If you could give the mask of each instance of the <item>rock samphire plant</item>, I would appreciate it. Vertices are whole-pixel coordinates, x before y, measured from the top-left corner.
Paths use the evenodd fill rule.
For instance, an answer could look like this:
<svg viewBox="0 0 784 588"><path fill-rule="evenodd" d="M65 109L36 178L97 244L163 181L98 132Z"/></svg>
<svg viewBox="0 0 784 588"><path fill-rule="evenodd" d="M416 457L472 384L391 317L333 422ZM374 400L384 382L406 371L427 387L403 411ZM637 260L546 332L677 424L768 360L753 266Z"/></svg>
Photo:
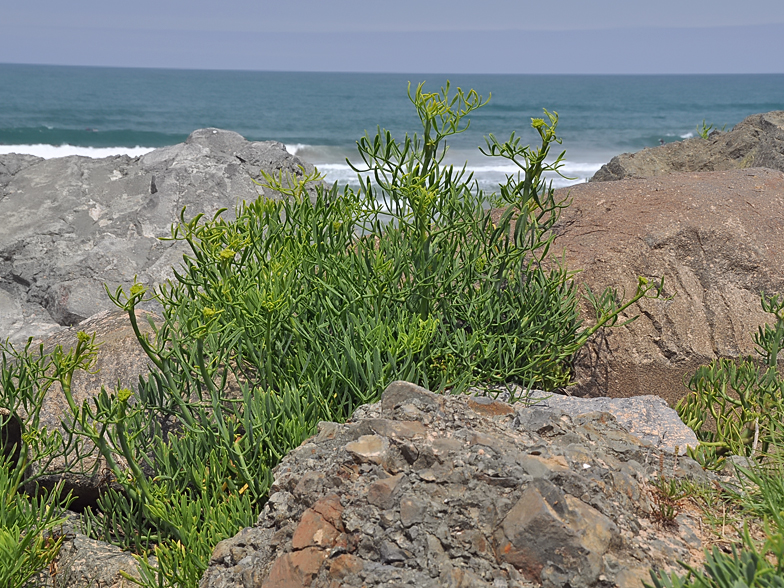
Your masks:
<svg viewBox="0 0 784 588"><path fill-rule="evenodd" d="M707 140L710 136L712 132L724 132L726 128L726 125L723 126L720 131L715 128L713 124L707 124L704 118L701 124L697 126L697 135L703 139Z"/></svg>
<svg viewBox="0 0 784 588"><path fill-rule="evenodd" d="M716 547L706 554L706 560L702 570L683 564L686 574L651 573L654 588L761 588L784 587L784 463L782 425L784 402L784 383L778 371L778 358L784 347L784 295L767 296L763 293L761 297L762 308L774 318L774 324L763 324L754 336L757 356L734 360L721 358L699 368L689 381L690 394L681 400L676 407L683 421L696 432L701 445L689 454L707 468L720 469L727 467L727 459L734 455L743 458L734 465L740 485L728 488L727 495L749 519L763 520L766 538L761 545L754 541L748 528L744 528L741 545L728 554Z"/></svg>
<svg viewBox="0 0 784 588"><path fill-rule="evenodd" d="M676 408L684 423L695 431L700 441L700 447L690 454L706 467L717 469L724 467L724 460L730 455L760 458L766 456L774 441L775 425L781 422L784 412L784 382L778 373L778 357L784 346L784 295L766 296L763 292L761 299L762 309L774 317L776 323L762 325L753 337L758 357L748 357L737 360L721 358L699 368L689 381L689 387L692 392L681 400Z"/></svg>
<svg viewBox="0 0 784 588"><path fill-rule="evenodd" d="M63 520L59 515L62 511L58 492L60 488L30 498L20 491L26 460L20 460L13 464L3 456L0 460L0 585L6 588L24 588L40 571L51 563L57 555L63 538L52 533Z"/></svg>
<svg viewBox="0 0 784 588"><path fill-rule="evenodd" d="M615 324L620 314L640 298L658 296L662 286L641 278L635 294L625 303L612 291L587 295L596 312L596 321L587 329L578 317L579 292L565 267L548 255L554 236L550 230L567 202L558 200L544 172L558 172L564 153L548 163L550 147L558 143L556 113L532 121L541 146L522 146L515 134L502 143L490 134L483 152L520 168L492 196L482 192L466 169L444 165L447 138L468 128L468 115L485 103L474 91L425 93L422 85L408 92L423 131L398 140L384 130L359 139L358 189L323 186L320 175L265 177L266 185L285 197L241 203L232 221L221 211L209 220L200 215L188 220L184 211L170 238L187 242L190 250L171 282L153 291L138 283L109 295L125 311L154 367L134 391L105 392L80 406L70 398L70 413L64 421L70 436L97 446L112 477L95 510L85 512L88 533L138 553L143 586L196 586L216 543L255 521L272 485L271 470L282 457L314 432L319 420L345 421L360 404L376 401L387 383L401 378L435 390L459 393L471 385L513 382L550 391L569 383L571 357L597 329ZM163 308L163 322L147 337L138 326L135 307L153 297ZM490 205L507 207L496 223L491 219ZM91 342L83 336L83 353L92 353Z"/></svg>
<svg viewBox="0 0 784 588"><path fill-rule="evenodd" d="M48 431L40 422L40 413L43 399L56 382L64 389L69 387L74 370L88 368L91 358L83 352L81 343L68 354L57 348L53 353L45 353L42 346L35 349L29 341L24 350L18 351L8 345L0 343L0 547L0 586L11 588L24 588L34 581L40 571L50 565L57 555L63 539L55 531L65 520L62 515L70 500L70 495L64 495L62 482L49 489L39 488L30 496L24 490L25 486L32 488L39 475L30 472L29 467L34 459L39 473L50 468L57 457L67 454L78 460L81 445L75 442L73 437L65 438L57 431Z"/></svg>

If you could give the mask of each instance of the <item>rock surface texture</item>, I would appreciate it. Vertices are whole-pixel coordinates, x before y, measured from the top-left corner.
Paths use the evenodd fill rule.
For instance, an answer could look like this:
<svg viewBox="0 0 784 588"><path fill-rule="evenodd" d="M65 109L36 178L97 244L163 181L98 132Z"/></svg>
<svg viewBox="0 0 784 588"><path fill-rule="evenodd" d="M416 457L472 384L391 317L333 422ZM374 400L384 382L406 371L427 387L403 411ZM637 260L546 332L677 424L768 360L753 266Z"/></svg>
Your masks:
<svg viewBox="0 0 784 588"><path fill-rule="evenodd" d="M784 273L780 270L784 252L784 172L756 168L721 172L674 174L655 178L581 184L568 190L573 204L564 211L556 229L558 236L551 251L565 253L568 269L582 270L574 279L598 292L610 285L628 297L636 290L638 277L665 277L665 293L670 299L646 300L631 308L629 315L640 315L636 321L625 327L609 330L583 350L577 362L577 395L620 397L653 394L663 397L671 404L688 392L683 382L700 366L718 357L735 357L755 353L751 336L762 323L771 320L761 309L760 292L771 294L784 292Z"/></svg>
<svg viewBox="0 0 784 588"><path fill-rule="evenodd" d="M171 235L171 224L177 222L184 206L186 220L202 212L208 219L223 207L230 218L239 201L255 199L264 190L252 180L261 180L259 171L301 174L300 165L312 172L312 167L287 153L282 142L248 142L237 133L215 129L205 129L194 131L184 143L151 152L140 157L117 156L97 159L75 156L45 160L30 156L0 155L0 217L4 218L0 238L0 337L19 342L31 336L40 338L113 307L104 290L104 282L111 288L130 284L136 274L146 284L157 284L172 276L172 267L180 264L184 250L183 243L158 240Z"/></svg>
<svg viewBox="0 0 784 588"><path fill-rule="evenodd" d="M657 510L647 480L660 474L707 480L706 475L695 462L663 452L626 432L606 411L570 416L558 410L507 404L486 398L438 396L411 384L396 381L387 388L379 404L360 407L347 424L322 423L319 434L289 454L277 467L269 501L256 525L217 545L199 587L204 588L273 587L280 588L361 586L480 587L544 586L549 587L617 586L639 588L650 567L671 568L677 559L698 563L702 552L695 519L680 514L675 525L663 526L653 521Z"/></svg>
<svg viewBox="0 0 784 588"><path fill-rule="evenodd" d="M648 148L636 153L626 153L615 157L596 172L591 181L608 181L632 178L646 178L682 172L718 171L754 167L763 167L784 171L784 110L753 115L745 119L728 132L713 131L706 139L698 137L653 148Z"/></svg>
<svg viewBox="0 0 784 588"><path fill-rule="evenodd" d="M132 588L139 585L127 578L124 573L139 579L138 565L132 554L112 545L91 539L80 534L67 537L63 543L57 559L41 577L37 585L46 588Z"/></svg>
<svg viewBox="0 0 784 588"><path fill-rule="evenodd" d="M560 411L572 416L578 416L594 412L605 412L611 414L622 427L638 438L660 449L685 456L688 447L697 448L699 442L694 432L681 421L676 411L667 405L666 401L658 396L649 395L626 398L584 398L547 393L533 389L525 402L538 408ZM499 395L497 400L506 400Z"/></svg>
<svg viewBox="0 0 784 588"><path fill-rule="evenodd" d="M54 530L51 536L62 538L62 544L55 560L36 577L32 584L37 588L130 588L139 585L126 577L140 578L139 565L131 553L104 542L95 540L81 533L82 525L79 515L66 511L65 522ZM148 561L154 566L158 563L152 555Z"/></svg>

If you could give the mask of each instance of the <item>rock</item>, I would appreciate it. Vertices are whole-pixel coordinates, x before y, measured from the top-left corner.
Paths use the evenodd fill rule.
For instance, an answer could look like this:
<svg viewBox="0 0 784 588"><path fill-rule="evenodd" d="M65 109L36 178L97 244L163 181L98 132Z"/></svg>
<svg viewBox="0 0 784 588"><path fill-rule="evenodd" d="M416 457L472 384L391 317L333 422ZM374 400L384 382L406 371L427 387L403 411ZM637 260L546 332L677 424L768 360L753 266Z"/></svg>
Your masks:
<svg viewBox="0 0 784 588"><path fill-rule="evenodd" d="M54 322L51 315L41 305L29 302L18 297L15 291L6 291L0 284L0 332L5 340L9 340L20 348L29 336L39 341L62 329L62 326Z"/></svg>
<svg viewBox="0 0 784 588"><path fill-rule="evenodd" d="M653 395L638 396L627 398L583 398L534 390L530 390L522 401L531 406L576 416L593 412L605 412L611 414L619 424L636 437L664 451L685 455L688 447L696 448L699 443L695 433L682 422L675 411L669 407L663 398ZM477 394L493 394L495 399L507 402L510 397L510 387L506 387L502 390L496 391L474 389L470 392ZM481 397L472 402L512 409L506 405ZM518 398L526 393L518 387L511 387ZM481 412L470 400L469 405L474 411Z"/></svg>
<svg viewBox="0 0 784 588"><path fill-rule="evenodd" d="M57 344L67 351L76 345L76 333L81 330L95 334L98 350L95 363L91 371L77 370L74 374L71 385L72 393L77 406L96 397L103 387L113 393L118 387L125 387L135 390L138 384L139 377L147 374L151 363L138 342L132 329L127 313L119 311L107 311L53 335L43 343L45 351L50 352ZM72 491L75 499L70 508L80 510L89 505L94 505L101 489L112 480L107 471L100 466L95 470L97 450L89 443L82 447L84 458L80 461L79 470L61 473L65 467L65 459L59 458L45 465L35 462L31 464L30 474L38 477L37 483L45 487L51 487L61 479L65 481L65 491ZM40 410L40 427L46 426L49 431L58 430L66 436L62 421L68 413L68 405L59 383L55 383L45 397ZM144 311L137 311L137 320L142 333L151 333L148 319L160 322L160 317Z"/></svg>
<svg viewBox="0 0 784 588"><path fill-rule="evenodd" d="M36 585L48 588L81 588L86 587L129 588L136 585L122 574L124 573L136 578L140 578L139 565L132 554L110 544L92 539L79 533L66 535L57 558L40 576Z"/></svg>
<svg viewBox="0 0 784 588"><path fill-rule="evenodd" d="M762 323L772 320L760 307L760 293L784 293L784 279L780 265L784 255L784 172L754 168L721 172L692 173L612 182L591 182L568 189L572 204L564 210L556 229L557 237L551 251L564 252L568 269L578 271L577 282L599 292L610 285L628 297L634 293L639 277L665 277L665 299L644 300L630 308L627 315L640 317L628 326L604 330L577 357L574 396L624 397L656 394L672 405L689 391L684 384L698 367L720 357L730 358L755 354L751 336ZM591 319L587 302L582 316Z"/></svg>
<svg viewBox="0 0 784 588"><path fill-rule="evenodd" d="M44 160L43 158L31 155L11 153L12 154L4 154L0 155L0 187L7 185L13 175L23 169Z"/></svg>
<svg viewBox="0 0 784 588"><path fill-rule="evenodd" d="M528 580L553 585L574 585L575 580L579 578L581 585L593 584L597 581L603 570L602 556L609 550L611 542L618 536L618 528L609 518L590 506L562 491L544 478L539 478L527 487L512 508L503 519L493 538L499 560L514 565ZM583 578L577 577L575 569Z"/></svg>
<svg viewBox="0 0 784 588"><path fill-rule="evenodd" d="M139 564L132 554L106 542L95 540L81 533L82 529L81 515L65 510L63 524L56 527L48 536L62 539L62 544L56 559L34 579L34 586L45 588L82 588L86 587L115 588L130 588L136 584L122 574L127 574L135 578L140 579ZM148 560L151 565L157 565L156 558L152 555Z"/></svg>
<svg viewBox="0 0 784 588"><path fill-rule="evenodd" d="M632 178L649 178L679 172L719 171L755 167L764 167L784 171L784 110L749 116L728 132L713 131L706 139L699 137L642 150L636 153L626 153L615 157L596 172L590 181L609 181Z"/></svg>
<svg viewBox="0 0 784 588"><path fill-rule="evenodd" d="M0 236L0 336L18 344L30 336L43 337L66 326L74 325L100 311L114 309L103 288L106 283L112 291L119 285L128 286L136 275L140 281L153 286L172 276L172 267L180 264L185 247L182 242L160 241L159 237L168 237L184 206L186 220L202 212L209 219L221 208L227 208L226 217L231 219L235 206L243 200L255 200L264 190L253 181L261 179L259 169L275 174L280 171L302 175L301 165L310 173L312 166L287 153L282 142L248 142L237 133L215 129L203 129L193 132L184 143L154 151L140 157L116 156L98 159L75 156L44 160L30 156L10 155L0 156L0 214L5 219Z"/></svg>
<svg viewBox="0 0 784 588"><path fill-rule="evenodd" d="M270 498L256 524L217 545L199 588L232 588L259 586L328 588L391 585L429 587L613 586L638 588L651 567L674 570L676 558L698 565L703 555L696 522L685 515L666 527L654 522L658 506L648 480L661 474L707 482L710 477L692 460L664 452L628 433L609 412L567 413L547 407L511 405L486 398L438 396L412 384L397 381L388 387L378 404L361 406L347 424L324 423L318 434L287 455L276 468Z"/></svg>

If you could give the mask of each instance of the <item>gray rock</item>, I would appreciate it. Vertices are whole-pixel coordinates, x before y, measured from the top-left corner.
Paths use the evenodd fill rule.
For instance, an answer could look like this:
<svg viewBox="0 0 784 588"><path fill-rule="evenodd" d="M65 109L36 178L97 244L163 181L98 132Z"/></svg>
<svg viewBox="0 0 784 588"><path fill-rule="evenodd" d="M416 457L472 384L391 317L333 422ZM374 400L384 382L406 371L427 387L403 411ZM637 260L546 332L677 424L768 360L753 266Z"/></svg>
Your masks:
<svg viewBox="0 0 784 588"><path fill-rule="evenodd" d="M204 129L193 132L184 143L154 151L140 157L117 156L98 159L75 156L47 160L14 154L0 157L0 215L5 220L0 235L0 336L18 344L29 336L41 337L113 307L104 290L104 283L113 291L118 285L128 286L136 275L143 282L153 286L172 276L172 267L180 264L185 249L182 242L159 241L171 235L171 224L177 222L184 207L187 220L202 212L209 219L221 208L227 208L226 217L231 218L238 202L254 200L265 191L253 180L261 180L259 169L275 174L280 171L302 175L301 165L309 173L313 167L288 154L281 142L248 142L237 133L215 129Z"/></svg>
<svg viewBox="0 0 784 588"><path fill-rule="evenodd" d="M688 447L696 448L699 443L695 433L683 423L676 412L659 396L649 395L626 398L583 398L554 393L548 393L538 390L531 390L525 397L525 402L536 407L565 413L573 417L584 415L594 412L605 412L611 414L622 427L641 440L665 451L673 453L677 449L679 455L685 455ZM496 398L506 402L510 396L509 390L500 390ZM474 389L473 393L492 394L494 392ZM522 396L525 392L515 386L515 395Z"/></svg>
<svg viewBox="0 0 784 588"><path fill-rule="evenodd" d="M19 297L15 287L10 287L8 291L0 284L0 337L13 343L21 344L29 337L40 340L62 329L62 326L54 322L49 312L39 304L28 302L24 299Z"/></svg>
<svg viewBox="0 0 784 588"><path fill-rule="evenodd" d="M661 526L654 522L657 508L648 480L661 475L708 481L710 477L688 459L668 454L630 434L606 411L573 416L549 407L510 405L491 399L466 396L438 396L411 384L397 381L389 386L378 404L361 406L347 424L322 424L319 433L285 457L275 470L271 496L256 525L217 545L199 588L237 588L252 585L323 588L393 585L479 587L640 586L650 568L675 569L675 558L698 565L703 553L693 519L682 515L676 525Z"/></svg>
<svg viewBox="0 0 784 588"><path fill-rule="evenodd" d="M40 576L36 585L48 588L83 588L87 587L114 588L129 588L135 584L123 575L127 574L139 580L139 565L132 554L112 545L92 539L84 535L69 533L64 540L57 558Z"/></svg>
<svg viewBox="0 0 784 588"><path fill-rule="evenodd" d="M764 167L784 171L784 110L749 116L728 132L713 131L706 139L699 137L642 150L636 153L626 153L615 157L596 172L590 181L610 181L633 178L647 178L681 172L719 171L755 167Z"/></svg>
<svg viewBox="0 0 784 588"><path fill-rule="evenodd" d="M0 186L6 185L10 180L12 176L24 168L44 160L43 158L31 155L11 153L12 154L4 154L0 155Z"/></svg>
<svg viewBox="0 0 784 588"><path fill-rule="evenodd" d="M549 481L539 479L524 490L520 498L506 515L493 536L498 556L501 561L511 564L530 580L558 586L575 585L575 570L579 575L579 585L594 585L603 571L602 556L608 551L611 543L619 541L618 528L609 518L590 506L562 491Z"/></svg>

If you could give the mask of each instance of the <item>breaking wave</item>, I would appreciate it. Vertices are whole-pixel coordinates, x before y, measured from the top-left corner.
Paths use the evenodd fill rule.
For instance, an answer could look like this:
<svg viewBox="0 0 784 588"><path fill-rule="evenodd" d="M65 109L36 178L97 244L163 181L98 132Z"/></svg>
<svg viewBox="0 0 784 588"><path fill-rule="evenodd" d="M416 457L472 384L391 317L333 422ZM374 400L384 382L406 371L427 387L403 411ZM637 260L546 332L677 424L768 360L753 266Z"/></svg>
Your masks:
<svg viewBox="0 0 784 588"><path fill-rule="evenodd" d="M0 155L13 153L34 155L46 159L76 155L94 158L100 158L118 155L126 155L134 157L146 154L156 148L139 146L133 147L84 147L69 145L59 145L35 144L33 145L0 145Z"/></svg>

